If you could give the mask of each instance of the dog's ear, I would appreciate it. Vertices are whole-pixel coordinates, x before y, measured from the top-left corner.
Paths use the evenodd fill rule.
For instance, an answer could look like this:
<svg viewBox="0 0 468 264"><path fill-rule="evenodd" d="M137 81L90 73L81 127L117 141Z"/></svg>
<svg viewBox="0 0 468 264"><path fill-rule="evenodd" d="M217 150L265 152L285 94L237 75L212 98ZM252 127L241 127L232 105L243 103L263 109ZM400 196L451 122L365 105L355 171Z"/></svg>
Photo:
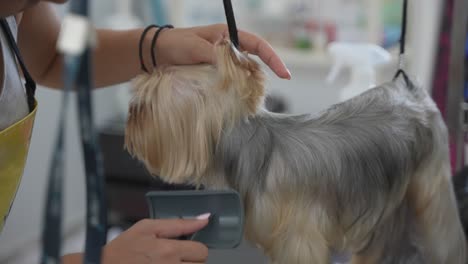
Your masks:
<svg viewBox="0 0 468 264"><path fill-rule="evenodd" d="M207 94L219 81L216 70L213 66L177 66L159 70L151 75L140 75L135 81L135 88L133 98L130 103L129 114L126 130L125 146L131 154L143 161L150 172L159 176L167 182L174 183L197 182L211 162L215 141L221 130L221 122L213 122L213 117L218 114L219 109L212 109L210 105L211 95Z"/></svg>

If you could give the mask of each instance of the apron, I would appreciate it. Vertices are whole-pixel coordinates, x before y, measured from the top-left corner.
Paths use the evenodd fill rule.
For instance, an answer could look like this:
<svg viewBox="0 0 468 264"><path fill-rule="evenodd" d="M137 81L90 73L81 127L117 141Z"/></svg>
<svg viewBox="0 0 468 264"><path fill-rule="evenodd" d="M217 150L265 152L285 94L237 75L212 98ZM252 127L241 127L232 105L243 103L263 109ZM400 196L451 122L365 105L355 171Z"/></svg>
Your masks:
<svg viewBox="0 0 468 264"><path fill-rule="evenodd" d="M37 109L37 103L34 98L36 85L26 68L24 63L20 55L19 51L8 24L3 17L0 21L1 28L4 32L10 47L14 52L23 74L26 81L25 85L28 104L30 113L27 116L0 132L0 233L3 228L4 224L9 213L18 189L23 174L27 159L34 122Z"/></svg>

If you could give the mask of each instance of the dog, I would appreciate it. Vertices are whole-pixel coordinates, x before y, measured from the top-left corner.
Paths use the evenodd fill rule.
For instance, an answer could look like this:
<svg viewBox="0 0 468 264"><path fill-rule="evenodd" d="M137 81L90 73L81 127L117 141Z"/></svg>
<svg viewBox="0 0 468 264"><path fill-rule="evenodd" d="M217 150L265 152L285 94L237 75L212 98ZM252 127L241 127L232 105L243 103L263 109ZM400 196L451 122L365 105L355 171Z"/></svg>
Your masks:
<svg viewBox="0 0 468 264"><path fill-rule="evenodd" d="M246 218L245 225L246 237L264 251L272 263L291 264L330 263L331 251L350 252L352 264L376 263L381 264L409 263L466 264L466 243L451 179L447 130L439 111L426 91L409 80L401 76L317 114L290 115L270 112L264 109L265 87L265 74L259 64L247 54L239 51L226 39L215 45L216 65L168 66L161 67L151 74L142 74L135 79L126 127L125 148L136 158L142 161L149 171L169 183L186 183L213 189L233 188L239 192L243 200Z"/></svg>

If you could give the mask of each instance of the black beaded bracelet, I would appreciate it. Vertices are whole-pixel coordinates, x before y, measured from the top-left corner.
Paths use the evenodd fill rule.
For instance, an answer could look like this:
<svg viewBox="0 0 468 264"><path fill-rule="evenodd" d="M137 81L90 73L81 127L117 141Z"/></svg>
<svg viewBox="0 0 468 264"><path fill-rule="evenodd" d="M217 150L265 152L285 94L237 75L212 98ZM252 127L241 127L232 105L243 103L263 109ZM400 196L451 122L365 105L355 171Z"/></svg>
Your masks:
<svg viewBox="0 0 468 264"><path fill-rule="evenodd" d="M159 27L154 36L152 40L151 47L151 55L152 59L153 67L156 68L156 61L155 50L155 46L157 39L158 38L160 33L161 33L163 29L168 28L175 28L171 25L164 25L160 27Z"/></svg>
<svg viewBox="0 0 468 264"><path fill-rule="evenodd" d="M154 25L150 25L145 28L141 35L139 43L139 56L141 67L142 70L148 73L148 71L144 63L143 56L143 45L146 34L148 33L150 29L154 28L158 28L158 26L153 24Z"/></svg>

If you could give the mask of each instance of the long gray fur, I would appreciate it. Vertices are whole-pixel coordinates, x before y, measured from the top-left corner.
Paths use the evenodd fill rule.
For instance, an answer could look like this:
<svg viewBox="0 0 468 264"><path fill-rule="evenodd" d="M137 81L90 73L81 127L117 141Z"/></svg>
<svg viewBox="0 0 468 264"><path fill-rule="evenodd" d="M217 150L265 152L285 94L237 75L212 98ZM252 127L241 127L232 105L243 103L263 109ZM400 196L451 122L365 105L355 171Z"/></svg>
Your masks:
<svg viewBox="0 0 468 264"><path fill-rule="evenodd" d="M217 168L217 177L223 175L228 185L239 191L248 203L269 191L281 191L280 188L267 190L267 177L277 177L276 182L294 190L307 190L309 199L319 203L326 204L327 212L339 226L351 229L355 225L370 225L374 236L395 236L395 242L405 246L399 249L391 249L384 263L398 263L391 254L399 251L399 260L407 259L409 263L424 263L416 245L402 243L401 239L410 234L404 225L409 224L410 218L403 197L412 175L436 149L448 155L446 148L446 132L439 111L422 88L408 89L412 84L407 85L401 78L393 82L388 82L346 102L335 105L324 112L314 115L299 115L295 116L276 114L264 111L240 123L231 130L224 133L217 147L214 164L224 164ZM399 227L388 227L388 232L383 235L377 227L388 222L391 217L395 218L395 210L401 210L401 221L396 221ZM369 243L375 238L369 234ZM278 175L275 170L286 172ZM388 199L401 199L401 204L397 201ZM281 171L275 166L284 166ZM277 160L284 161L278 165Z"/></svg>

